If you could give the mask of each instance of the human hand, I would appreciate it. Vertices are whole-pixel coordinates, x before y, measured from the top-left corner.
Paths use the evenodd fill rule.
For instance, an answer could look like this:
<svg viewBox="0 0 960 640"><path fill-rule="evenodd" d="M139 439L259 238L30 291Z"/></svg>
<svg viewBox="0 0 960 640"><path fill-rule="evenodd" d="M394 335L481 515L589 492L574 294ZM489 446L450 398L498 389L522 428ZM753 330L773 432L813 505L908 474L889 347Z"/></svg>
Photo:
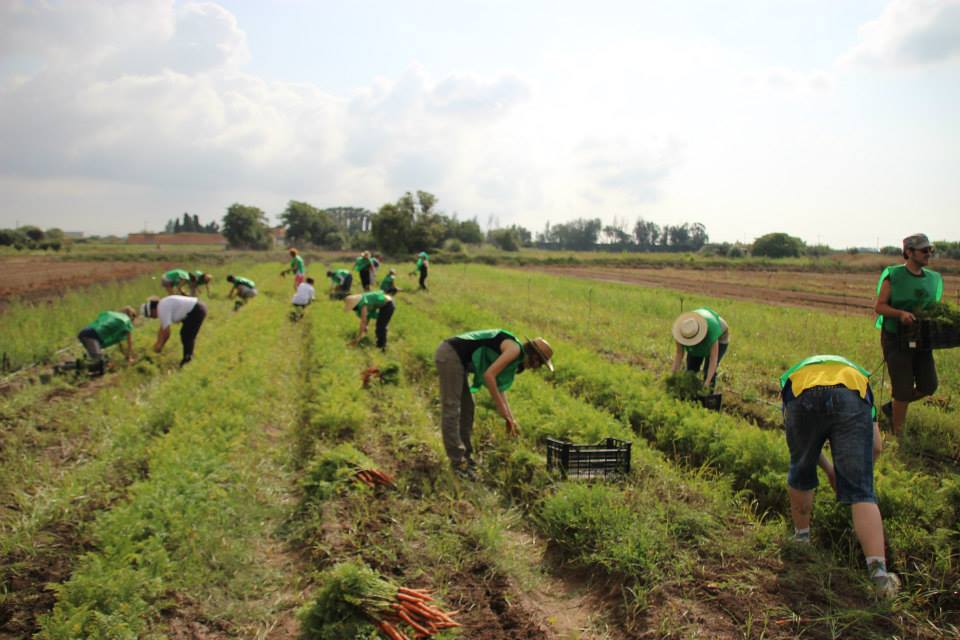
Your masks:
<svg viewBox="0 0 960 640"><path fill-rule="evenodd" d="M133 364L136 360L133 356L128 356L127 359L127 363L129 364Z"/></svg>
<svg viewBox="0 0 960 640"><path fill-rule="evenodd" d="M908 326L912 324L917 318L911 312L907 311L901 311L899 315L899 320L901 324Z"/></svg>

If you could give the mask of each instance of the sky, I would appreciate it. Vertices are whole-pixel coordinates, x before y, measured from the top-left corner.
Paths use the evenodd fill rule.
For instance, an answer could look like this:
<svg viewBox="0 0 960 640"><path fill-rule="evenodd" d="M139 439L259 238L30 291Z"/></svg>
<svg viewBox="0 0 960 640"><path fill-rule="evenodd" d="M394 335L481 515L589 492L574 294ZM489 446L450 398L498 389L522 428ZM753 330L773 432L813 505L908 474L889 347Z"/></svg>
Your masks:
<svg viewBox="0 0 960 640"><path fill-rule="evenodd" d="M517 224L534 231L578 218L596 218L631 229L639 217L662 225L701 222L714 242L748 241L776 231L840 248L896 245L906 235L923 231L933 239L960 240L960 0L591 0L358 0L343 2L297 0L198 2L163 0L3 0L0 4L0 228L26 224L104 235L156 229L185 212L218 221L233 202L260 207L274 221L292 199L320 207L353 206L374 210L410 191L431 191L443 213L498 226Z"/></svg>

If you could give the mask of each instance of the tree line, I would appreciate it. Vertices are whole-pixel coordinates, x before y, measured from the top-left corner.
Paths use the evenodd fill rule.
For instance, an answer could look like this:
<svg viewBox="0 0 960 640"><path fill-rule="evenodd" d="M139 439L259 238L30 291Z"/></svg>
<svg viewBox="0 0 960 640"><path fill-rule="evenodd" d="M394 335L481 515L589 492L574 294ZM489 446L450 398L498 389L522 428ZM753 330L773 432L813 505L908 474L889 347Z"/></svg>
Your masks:
<svg viewBox="0 0 960 640"><path fill-rule="evenodd" d="M174 218L167 221L165 228L165 233L179 233L183 232L200 233L219 233L221 228L215 220L205 225L201 224L198 215L191 215L184 211L182 218Z"/></svg>

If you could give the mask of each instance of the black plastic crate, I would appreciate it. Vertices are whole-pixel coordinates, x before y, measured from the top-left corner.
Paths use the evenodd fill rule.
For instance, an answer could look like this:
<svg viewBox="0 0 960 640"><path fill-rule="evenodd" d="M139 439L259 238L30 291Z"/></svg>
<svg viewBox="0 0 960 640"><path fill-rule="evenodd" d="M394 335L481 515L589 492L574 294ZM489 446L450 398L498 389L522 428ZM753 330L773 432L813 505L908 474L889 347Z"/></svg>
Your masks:
<svg viewBox="0 0 960 640"><path fill-rule="evenodd" d="M930 319L917 319L911 326L901 326L898 336L900 348L905 350L920 349L924 350L933 349L952 348L960 346L960 326Z"/></svg>
<svg viewBox="0 0 960 640"><path fill-rule="evenodd" d="M557 469L566 477L590 478L629 474L632 442L609 437L602 443L591 445L579 445L547 437L547 469Z"/></svg>
<svg viewBox="0 0 960 640"><path fill-rule="evenodd" d="M698 396L697 400L705 409L716 411L720 411L722 406L722 394L717 393L707 394L709 395Z"/></svg>

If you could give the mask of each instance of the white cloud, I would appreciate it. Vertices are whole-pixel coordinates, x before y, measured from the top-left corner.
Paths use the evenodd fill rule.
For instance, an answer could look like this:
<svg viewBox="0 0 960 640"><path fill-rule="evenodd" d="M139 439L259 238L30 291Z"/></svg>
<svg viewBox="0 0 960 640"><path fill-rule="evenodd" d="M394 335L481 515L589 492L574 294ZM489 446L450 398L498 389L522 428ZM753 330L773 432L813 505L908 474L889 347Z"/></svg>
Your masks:
<svg viewBox="0 0 960 640"><path fill-rule="evenodd" d="M843 58L843 62L875 66L916 65L932 64L960 57L960 0L892 0L878 18L863 25L859 30L860 40Z"/></svg>

